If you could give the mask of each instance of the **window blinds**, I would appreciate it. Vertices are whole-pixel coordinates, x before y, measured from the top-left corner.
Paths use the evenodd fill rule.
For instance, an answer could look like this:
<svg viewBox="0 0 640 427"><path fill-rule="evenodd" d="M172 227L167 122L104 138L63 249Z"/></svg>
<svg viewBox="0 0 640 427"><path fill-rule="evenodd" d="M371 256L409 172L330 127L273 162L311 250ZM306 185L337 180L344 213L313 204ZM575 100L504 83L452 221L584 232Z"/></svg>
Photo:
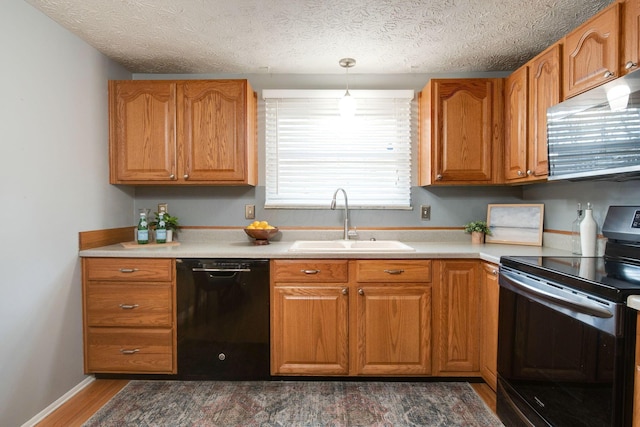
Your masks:
<svg viewBox="0 0 640 427"><path fill-rule="evenodd" d="M265 100L266 182L265 208L328 208L336 188L344 188L348 195L350 208L389 209L409 209L411 178L411 103L414 91L350 91L357 101L356 117L344 118L340 116L338 106L342 91L264 91L262 96Z"/></svg>

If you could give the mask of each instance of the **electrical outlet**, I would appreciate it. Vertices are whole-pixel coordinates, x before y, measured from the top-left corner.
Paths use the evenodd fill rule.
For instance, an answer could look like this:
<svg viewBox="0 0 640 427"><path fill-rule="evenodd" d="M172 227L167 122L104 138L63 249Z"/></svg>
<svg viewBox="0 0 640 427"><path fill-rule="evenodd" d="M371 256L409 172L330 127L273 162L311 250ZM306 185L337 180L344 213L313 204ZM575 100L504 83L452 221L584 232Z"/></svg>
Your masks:
<svg viewBox="0 0 640 427"><path fill-rule="evenodd" d="M157 212L159 213L164 212L168 212L168 204L166 203L159 203Z"/></svg>
<svg viewBox="0 0 640 427"><path fill-rule="evenodd" d="M255 219L255 205L245 205L245 219Z"/></svg>
<svg viewBox="0 0 640 427"><path fill-rule="evenodd" d="M422 205L421 208L421 218L423 221L427 221L430 220L431 212L431 206L427 205Z"/></svg>

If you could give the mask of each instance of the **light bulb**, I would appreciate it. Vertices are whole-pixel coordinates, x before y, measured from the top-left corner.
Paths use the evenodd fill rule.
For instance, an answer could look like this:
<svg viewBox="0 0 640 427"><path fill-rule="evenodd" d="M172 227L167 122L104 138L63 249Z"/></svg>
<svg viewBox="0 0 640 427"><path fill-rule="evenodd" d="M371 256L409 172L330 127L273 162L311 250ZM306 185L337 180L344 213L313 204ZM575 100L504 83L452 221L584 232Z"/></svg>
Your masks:
<svg viewBox="0 0 640 427"><path fill-rule="evenodd" d="M347 90L344 96L340 99L339 104L340 115L343 117L352 117L355 115L356 107L356 99L351 96L348 90Z"/></svg>

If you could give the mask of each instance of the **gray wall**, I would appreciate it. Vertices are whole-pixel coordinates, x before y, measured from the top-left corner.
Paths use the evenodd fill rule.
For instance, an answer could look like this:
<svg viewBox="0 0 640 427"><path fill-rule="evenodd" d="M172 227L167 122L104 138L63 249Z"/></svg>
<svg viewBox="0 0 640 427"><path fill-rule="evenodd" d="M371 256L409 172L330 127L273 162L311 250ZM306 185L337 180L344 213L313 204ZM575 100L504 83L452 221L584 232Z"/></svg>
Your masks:
<svg viewBox="0 0 640 427"><path fill-rule="evenodd" d="M4 227L2 231L0 297L0 425L9 427L23 424L84 380L82 348L81 272L78 254L78 231L130 225L133 208L133 191L108 185L107 80L111 78L130 78L130 74L23 1L4 1L0 21L0 50L2 57L0 76L3 86L0 102L0 156L2 160L0 202Z"/></svg>

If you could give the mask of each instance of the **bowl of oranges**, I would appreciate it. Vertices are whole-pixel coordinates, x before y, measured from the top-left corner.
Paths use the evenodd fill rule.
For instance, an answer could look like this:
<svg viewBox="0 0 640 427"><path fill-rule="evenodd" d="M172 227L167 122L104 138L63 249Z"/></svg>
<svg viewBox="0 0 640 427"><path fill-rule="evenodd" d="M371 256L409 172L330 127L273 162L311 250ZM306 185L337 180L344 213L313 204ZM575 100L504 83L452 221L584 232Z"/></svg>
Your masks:
<svg viewBox="0 0 640 427"><path fill-rule="evenodd" d="M265 245L269 244L269 239L273 236L278 232L278 228L271 225L266 221L255 221L243 229L247 235L255 239L254 244L259 245Z"/></svg>

